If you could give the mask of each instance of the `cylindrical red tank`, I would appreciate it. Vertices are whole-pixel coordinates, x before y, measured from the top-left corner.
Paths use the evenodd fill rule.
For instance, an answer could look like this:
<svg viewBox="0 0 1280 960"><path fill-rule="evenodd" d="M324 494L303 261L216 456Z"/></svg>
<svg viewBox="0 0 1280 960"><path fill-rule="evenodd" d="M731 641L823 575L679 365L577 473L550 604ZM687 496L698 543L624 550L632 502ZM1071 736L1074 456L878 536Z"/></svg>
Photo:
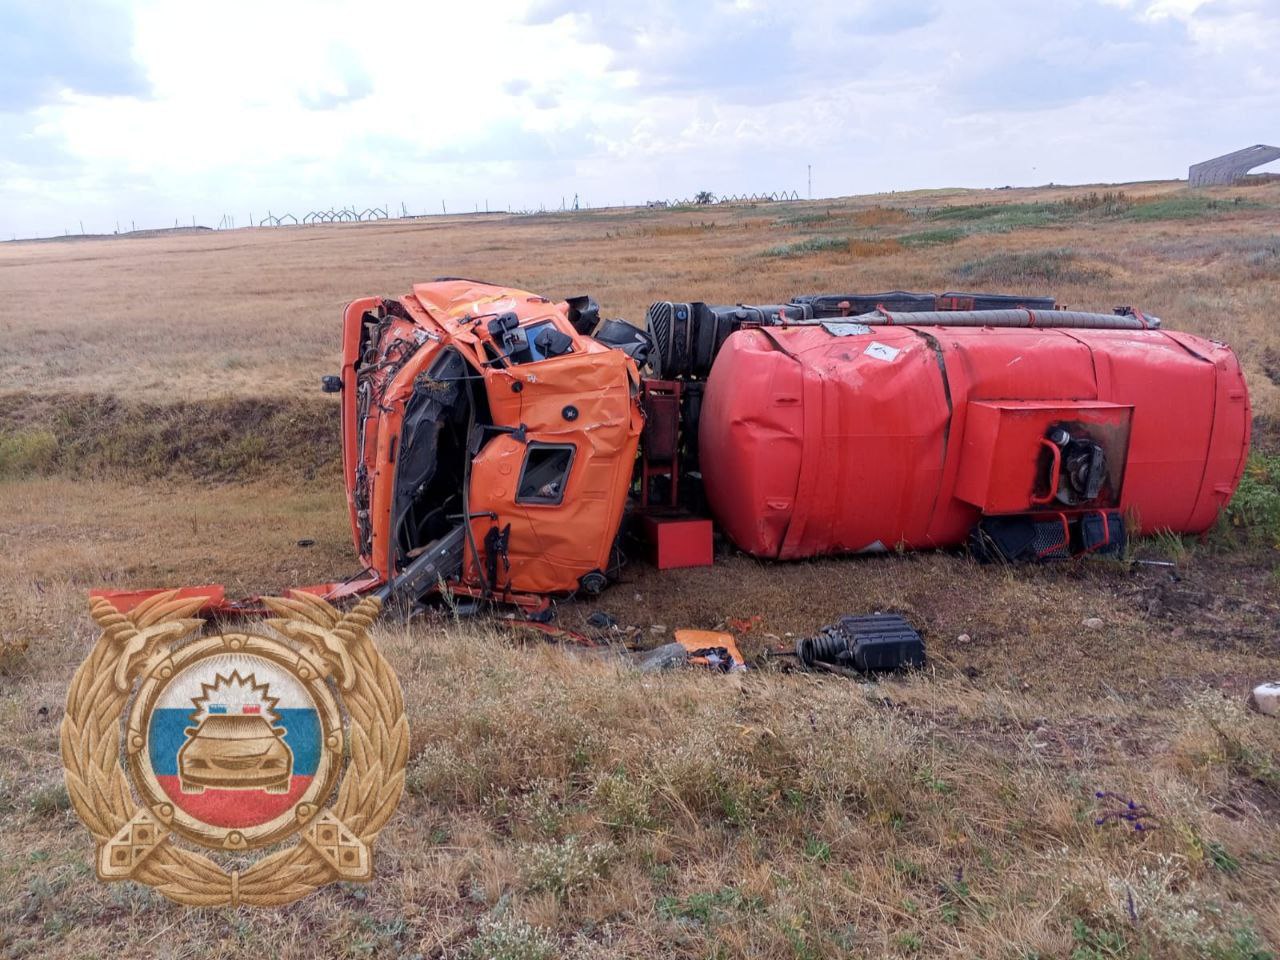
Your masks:
<svg viewBox="0 0 1280 960"><path fill-rule="evenodd" d="M831 553L941 547L962 544L980 517L1044 511L1054 491L1045 437L1062 425L1105 449L1107 480L1097 499L1078 508L1121 510L1134 530L1198 533L1210 528L1234 491L1246 464L1251 420L1247 391L1237 359L1227 346L1184 333L1137 329L1043 329L829 323L739 330L726 341L709 376L699 424L699 458L708 499L717 522L741 549L761 557L798 558Z"/></svg>

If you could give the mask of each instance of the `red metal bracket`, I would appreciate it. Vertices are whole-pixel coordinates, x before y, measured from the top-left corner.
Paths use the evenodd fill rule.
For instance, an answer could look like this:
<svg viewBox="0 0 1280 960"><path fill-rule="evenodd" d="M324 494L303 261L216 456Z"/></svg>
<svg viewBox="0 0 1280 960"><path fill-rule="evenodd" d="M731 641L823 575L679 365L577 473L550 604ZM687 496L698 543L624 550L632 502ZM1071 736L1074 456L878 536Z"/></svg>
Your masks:
<svg viewBox="0 0 1280 960"><path fill-rule="evenodd" d="M1031 504L1042 505L1053 501L1058 491L1059 476L1061 468L1061 449L1055 444L1046 438L1041 438L1040 445L1048 448L1051 452L1052 460L1049 475L1049 492L1043 497L1038 497L1033 494L1030 499Z"/></svg>
<svg viewBox="0 0 1280 960"><path fill-rule="evenodd" d="M641 405L645 415L645 436L641 448L641 480L640 501L642 509L650 507L650 485L653 477L670 475L668 506L675 507L678 503L679 481L679 451L682 384L678 381L643 379L641 383Z"/></svg>

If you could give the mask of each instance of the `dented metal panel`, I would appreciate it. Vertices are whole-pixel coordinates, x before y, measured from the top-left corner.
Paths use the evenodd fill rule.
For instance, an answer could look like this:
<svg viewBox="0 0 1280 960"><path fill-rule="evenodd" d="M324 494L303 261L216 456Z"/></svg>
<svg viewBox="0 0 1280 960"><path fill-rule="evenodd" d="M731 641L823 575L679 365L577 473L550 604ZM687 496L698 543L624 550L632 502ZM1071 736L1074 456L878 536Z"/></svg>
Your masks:
<svg viewBox="0 0 1280 960"><path fill-rule="evenodd" d="M468 515L470 528L459 587L495 597L574 591L584 576L605 571L624 508L642 422L637 398L639 378L634 359L573 329L567 305L526 292L473 281L451 279L415 285L411 295L395 300L363 299L349 306L344 317L344 465L355 540L363 562L382 580L391 577L438 535ZM443 390L445 383L431 379L432 365L443 351L455 351L465 362L465 373L447 378L467 382L468 446L449 448L458 459L456 487L421 490L422 504L405 506L413 491L396 493L397 471L406 458L405 408L420 391ZM564 473L542 484L556 486L556 496L520 494L530 453L551 448L567 450ZM419 536L407 535L403 524L416 511ZM423 476L435 475L416 461L413 469Z"/></svg>

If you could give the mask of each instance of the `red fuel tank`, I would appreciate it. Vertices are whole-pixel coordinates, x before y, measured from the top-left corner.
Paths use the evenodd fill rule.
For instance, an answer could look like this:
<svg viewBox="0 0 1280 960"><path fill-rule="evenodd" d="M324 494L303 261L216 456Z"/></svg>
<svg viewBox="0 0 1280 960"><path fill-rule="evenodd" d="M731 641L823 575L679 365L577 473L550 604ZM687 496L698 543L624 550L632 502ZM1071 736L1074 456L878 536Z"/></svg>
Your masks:
<svg viewBox="0 0 1280 960"><path fill-rule="evenodd" d="M708 501L720 526L740 548L756 556L788 559L835 553L961 545L982 516L1109 509L1123 511L1131 531L1198 533L1210 528L1239 483L1248 451L1252 415L1240 366L1228 346L1194 336L1155 329L1046 329L904 324L870 327L855 322L742 329L727 339L709 375L699 423L699 458Z"/></svg>

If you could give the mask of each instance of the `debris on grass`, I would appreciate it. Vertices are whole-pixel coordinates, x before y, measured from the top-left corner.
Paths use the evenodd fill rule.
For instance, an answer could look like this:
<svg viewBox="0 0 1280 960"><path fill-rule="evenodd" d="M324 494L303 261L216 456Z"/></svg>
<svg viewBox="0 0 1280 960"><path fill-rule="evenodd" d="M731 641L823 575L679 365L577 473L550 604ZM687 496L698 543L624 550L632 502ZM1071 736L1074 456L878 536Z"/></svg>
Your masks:
<svg viewBox="0 0 1280 960"><path fill-rule="evenodd" d="M1159 824L1147 806L1110 791L1100 791L1095 793L1096 800L1108 802L1110 806L1102 810L1094 822L1097 827L1115 823L1127 823L1137 832L1145 832L1157 828Z"/></svg>
<svg viewBox="0 0 1280 960"><path fill-rule="evenodd" d="M688 665L707 667L716 672L728 673L747 670L746 663L731 634L715 631L681 629L674 632L675 641L650 650L640 652L633 655L633 663L643 672L660 672Z"/></svg>
<svg viewBox="0 0 1280 960"><path fill-rule="evenodd" d="M840 673L856 671L886 671L923 666L925 661L924 643L919 633L901 616L894 614L875 614L868 616L847 616L821 629L817 635L797 640L795 648L796 655L802 667Z"/></svg>
<svg viewBox="0 0 1280 960"><path fill-rule="evenodd" d="M662 672L686 665L689 660L689 653L680 643L669 643L635 655L633 662L641 672L650 673Z"/></svg>

